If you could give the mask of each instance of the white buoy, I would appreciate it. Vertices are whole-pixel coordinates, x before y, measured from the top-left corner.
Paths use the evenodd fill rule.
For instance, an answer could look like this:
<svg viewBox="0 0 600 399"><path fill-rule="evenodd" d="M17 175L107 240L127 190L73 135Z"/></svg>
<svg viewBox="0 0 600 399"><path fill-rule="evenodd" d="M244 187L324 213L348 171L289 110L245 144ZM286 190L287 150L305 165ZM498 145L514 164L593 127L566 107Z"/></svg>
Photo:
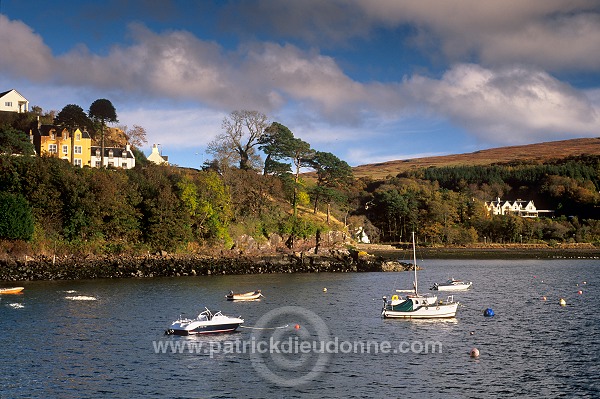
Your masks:
<svg viewBox="0 0 600 399"><path fill-rule="evenodd" d="M327 288L325 288L327 287L323 288L323 292L327 292Z"/></svg>
<svg viewBox="0 0 600 399"><path fill-rule="evenodd" d="M472 348L470 352L470 357L473 358L478 358L480 354L479 350L476 348Z"/></svg>
<svg viewBox="0 0 600 399"><path fill-rule="evenodd" d="M566 306L566 302L564 298L560 298L559 304L561 305L559 306L564 306L562 307Z"/></svg>

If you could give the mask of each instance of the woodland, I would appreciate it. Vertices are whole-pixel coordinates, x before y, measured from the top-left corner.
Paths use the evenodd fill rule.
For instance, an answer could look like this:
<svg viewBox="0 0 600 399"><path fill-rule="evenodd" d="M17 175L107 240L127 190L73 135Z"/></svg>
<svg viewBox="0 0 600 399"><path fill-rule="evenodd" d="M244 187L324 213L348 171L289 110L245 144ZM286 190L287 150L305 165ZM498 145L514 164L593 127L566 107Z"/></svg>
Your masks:
<svg viewBox="0 0 600 399"><path fill-rule="evenodd" d="M39 120L72 129L85 125L95 141L103 139L106 123L117 123L116 112L108 100L101 99L100 108L91 106L87 115L80 106L68 105L60 112L44 113L38 106L26 114L0 115L0 254L46 254L133 255L165 251L173 253L213 253L234 248L238 237L249 236L260 243L277 234L291 250L298 239L310 239L330 231L344 231L351 235L360 228L375 243L398 243L407 241L414 230L423 245L468 245L478 243L600 243L600 216L598 212L600 175L600 156L592 154L544 161L496 163L491 159L489 165L420 168L377 179L366 176L355 178L349 165L333 154L315 149L308 143L298 138L283 124L269 121L265 115L255 111L234 111L223 120L222 131L207 148L212 158L196 169L150 164L139 148L145 143L145 131L139 126L121 129L127 141L133 144L136 161L135 169L75 167L68 161L45 155L35 155L28 136ZM537 209L553 209L552 217L528 218L506 215L490 216L483 203L498 198L505 200L534 200Z"/></svg>

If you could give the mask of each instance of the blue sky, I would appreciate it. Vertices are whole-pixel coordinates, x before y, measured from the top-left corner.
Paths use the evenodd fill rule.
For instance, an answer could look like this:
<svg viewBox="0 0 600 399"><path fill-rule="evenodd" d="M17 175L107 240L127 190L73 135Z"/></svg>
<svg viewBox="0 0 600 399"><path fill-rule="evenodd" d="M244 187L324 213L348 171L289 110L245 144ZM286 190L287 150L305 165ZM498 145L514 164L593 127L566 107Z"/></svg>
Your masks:
<svg viewBox="0 0 600 399"><path fill-rule="evenodd" d="M97 98L108 98L116 107L120 125L142 125L148 133L147 155L153 143L158 143L171 162L181 166L197 167L211 157L205 153L206 145L221 132L221 120L233 110L257 110L287 127L317 150L331 152L352 165L436 155L464 153L486 148L600 135L600 2L593 0L512 0L492 1L470 0L312 0L180 1L156 0L84 1L0 0L0 91L15 89L44 110L59 110L68 104L77 104L86 110Z"/></svg>

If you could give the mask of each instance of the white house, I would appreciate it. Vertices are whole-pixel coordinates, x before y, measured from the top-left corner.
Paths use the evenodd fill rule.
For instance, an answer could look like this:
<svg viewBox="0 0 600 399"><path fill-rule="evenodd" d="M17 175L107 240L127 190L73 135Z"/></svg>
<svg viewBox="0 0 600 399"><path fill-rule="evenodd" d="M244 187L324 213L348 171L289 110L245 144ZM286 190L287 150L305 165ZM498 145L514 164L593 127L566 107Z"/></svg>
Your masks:
<svg viewBox="0 0 600 399"><path fill-rule="evenodd" d="M116 147L104 147L104 167L111 167L127 169L131 169L135 167L135 158L129 144L127 144L125 149ZM91 153L90 166L92 167L99 168L102 160L101 147L97 146L91 146Z"/></svg>
<svg viewBox="0 0 600 399"><path fill-rule="evenodd" d="M153 144L152 150L151 154L147 157L148 161L152 162L159 165L164 164L168 165L168 157L160 154L159 149L157 144Z"/></svg>
<svg viewBox="0 0 600 399"><path fill-rule="evenodd" d="M493 201L485 202L486 208L491 215L507 215L511 214L523 217L532 218L539 217L540 213L551 214L555 211L549 210L538 210L533 201L524 201L520 199L513 202L507 201L503 201L498 197L497 200Z"/></svg>
<svg viewBox="0 0 600 399"><path fill-rule="evenodd" d="M11 90L0 93L0 111L3 111L21 113L28 112L29 108L29 101L18 92L13 89Z"/></svg>

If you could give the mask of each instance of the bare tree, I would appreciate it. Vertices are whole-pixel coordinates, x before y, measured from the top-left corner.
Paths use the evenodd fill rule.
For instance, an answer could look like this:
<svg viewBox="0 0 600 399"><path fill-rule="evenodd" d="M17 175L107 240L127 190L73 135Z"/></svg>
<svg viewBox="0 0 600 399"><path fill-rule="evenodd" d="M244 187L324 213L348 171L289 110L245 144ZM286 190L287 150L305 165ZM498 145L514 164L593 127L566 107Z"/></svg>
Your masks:
<svg viewBox="0 0 600 399"><path fill-rule="evenodd" d="M132 147L139 148L146 144L147 140L146 136L147 134L145 129L141 126L137 125L133 125L133 129L128 129L128 126L124 125L119 127L123 131L128 142Z"/></svg>
<svg viewBox="0 0 600 399"><path fill-rule="evenodd" d="M239 159L239 168L243 170L252 170L260 166L261 160L256 149L263 134L268 125L267 116L257 111L242 110L240 111L233 111L229 116L225 117L222 123L223 133L219 134L207 147L207 152L214 155L218 160L230 160Z"/></svg>

